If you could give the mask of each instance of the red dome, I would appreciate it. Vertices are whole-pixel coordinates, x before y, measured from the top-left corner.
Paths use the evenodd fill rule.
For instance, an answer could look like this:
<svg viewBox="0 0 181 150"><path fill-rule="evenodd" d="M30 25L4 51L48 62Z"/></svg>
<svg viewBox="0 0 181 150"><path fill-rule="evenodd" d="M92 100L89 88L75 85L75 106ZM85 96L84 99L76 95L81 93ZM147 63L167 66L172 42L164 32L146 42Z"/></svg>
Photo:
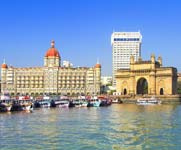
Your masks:
<svg viewBox="0 0 181 150"><path fill-rule="evenodd" d="M3 63L1 66L1 68L5 68L4 69L8 68L7 64Z"/></svg>
<svg viewBox="0 0 181 150"><path fill-rule="evenodd" d="M60 55L58 51L54 46L55 42L53 40L51 43L51 49L50 47L46 53L45 57L60 57Z"/></svg>
<svg viewBox="0 0 181 150"><path fill-rule="evenodd" d="M101 68L101 65L99 64L97 64L96 63L95 68Z"/></svg>

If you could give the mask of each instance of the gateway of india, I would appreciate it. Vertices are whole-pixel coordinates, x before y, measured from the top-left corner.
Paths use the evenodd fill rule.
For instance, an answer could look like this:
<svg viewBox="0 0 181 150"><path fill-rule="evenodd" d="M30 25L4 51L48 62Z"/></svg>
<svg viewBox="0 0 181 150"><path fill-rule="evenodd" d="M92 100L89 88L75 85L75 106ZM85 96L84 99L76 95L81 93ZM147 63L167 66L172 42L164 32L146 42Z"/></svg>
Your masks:
<svg viewBox="0 0 181 150"><path fill-rule="evenodd" d="M154 55L151 55L151 59L147 61L143 61L140 57L137 62L134 60L134 56L130 56L130 69L121 69L117 70L116 77L116 90L122 95L133 95L131 96L138 95L173 95L177 94L177 69L173 67L163 67L162 64L162 58L158 56L158 60L156 60Z"/></svg>
<svg viewBox="0 0 181 150"><path fill-rule="evenodd" d="M42 67L17 68L12 66L9 66L4 62L1 67L1 93L8 93L12 95L17 95L21 94L26 95L39 95L47 94L52 95L50 94L57 95L55 94L62 95L83 95L100 94L101 74L101 66L98 62L94 67L77 67L77 68L61 66L61 59L60 55L58 51L55 47L55 41L51 41L51 46L46 53L44 57L44 66Z"/></svg>

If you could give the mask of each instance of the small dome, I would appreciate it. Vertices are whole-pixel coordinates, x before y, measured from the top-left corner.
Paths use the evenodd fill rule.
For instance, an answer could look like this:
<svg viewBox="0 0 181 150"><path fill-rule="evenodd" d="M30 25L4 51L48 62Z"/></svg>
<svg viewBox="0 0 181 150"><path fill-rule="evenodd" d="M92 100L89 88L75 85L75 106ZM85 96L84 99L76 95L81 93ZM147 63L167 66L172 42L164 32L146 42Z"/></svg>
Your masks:
<svg viewBox="0 0 181 150"><path fill-rule="evenodd" d="M3 63L1 66L1 68L7 69L8 68L7 64Z"/></svg>
<svg viewBox="0 0 181 150"><path fill-rule="evenodd" d="M95 68L101 68L101 64L98 64L98 62L95 66Z"/></svg>
<svg viewBox="0 0 181 150"><path fill-rule="evenodd" d="M46 53L45 57L60 57L60 55L57 49L54 47L55 43L53 40L51 43L51 49L50 47Z"/></svg>

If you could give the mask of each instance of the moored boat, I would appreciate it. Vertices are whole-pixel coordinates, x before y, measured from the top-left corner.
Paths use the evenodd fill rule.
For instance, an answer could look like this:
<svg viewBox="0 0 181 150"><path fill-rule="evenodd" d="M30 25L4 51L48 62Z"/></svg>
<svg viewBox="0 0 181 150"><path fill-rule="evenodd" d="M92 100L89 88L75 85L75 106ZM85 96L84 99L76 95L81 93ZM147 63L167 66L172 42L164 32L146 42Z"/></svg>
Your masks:
<svg viewBox="0 0 181 150"><path fill-rule="evenodd" d="M108 106L112 104L112 101L109 99L101 99L100 107L101 106Z"/></svg>
<svg viewBox="0 0 181 150"><path fill-rule="evenodd" d="M34 100L33 107L36 108L41 108L39 107L43 108L47 108L51 107L51 102L53 101L51 101L49 96L39 96L41 97L36 97L35 102Z"/></svg>
<svg viewBox="0 0 181 150"><path fill-rule="evenodd" d="M37 102L41 105L39 106L43 108L48 108L52 105L51 104L50 100L41 100Z"/></svg>
<svg viewBox="0 0 181 150"><path fill-rule="evenodd" d="M33 105L32 100L12 100L12 106L11 111L29 111L33 110Z"/></svg>
<svg viewBox="0 0 181 150"><path fill-rule="evenodd" d="M67 99L58 99L60 100L55 100L54 103L55 106L61 108L65 108L69 107L69 100Z"/></svg>
<svg viewBox="0 0 181 150"><path fill-rule="evenodd" d="M82 103L81 100L77 99L75 100L73 100L74 107L82 107Z"/></svg>
<svg viewBox="0 0 181 150"><path fill-rule="evenodd" d="M21 104L21 107L23 111L32 111L33 110L33 106L32 103L25 103Z"/></svg>
<svg viewBox="0 0 181 150"><path fill-rule="evenodd" d="M99 107L101 103L101 100L97 99L92 99L88 101L87 107Z"/></svg>
<svg viewBox="0 0 181 150"><path fill-rule="evenodd" d="M11 110L12 106L11 102L8 100L9 101L6 100L2 100L4 101L0 101L0 112L9 112Z"/></svg>
<svg viewBox="0 0 181 150"><path fill-rule="evenodd" d="M82 107L87 107L88 103L86 100L83 100L82 103Z"/></svg>
<svg viewBox="0 0 181 150"><path fill-rule="evenodd" d="M153 96L150 98L141 98L137 99L136 104L141 105L148 105L161 104L161 100L158 99Z"/></svg>

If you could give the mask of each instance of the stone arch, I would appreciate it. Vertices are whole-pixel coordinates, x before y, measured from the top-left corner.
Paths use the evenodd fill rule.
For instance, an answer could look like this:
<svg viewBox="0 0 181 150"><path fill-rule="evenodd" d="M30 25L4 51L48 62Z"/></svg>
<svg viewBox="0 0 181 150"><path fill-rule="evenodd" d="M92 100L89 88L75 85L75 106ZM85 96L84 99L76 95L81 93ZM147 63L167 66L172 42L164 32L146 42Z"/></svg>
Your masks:
<svg viewBox="0 0 181 150"><path fill-rule="evenodd" d="M136 88L137 94L143 94L141 95L145 94L148 94L148 82L146 78L142 77L138 79L137 83L137 87Z"/></svg>
<svg viewBox="0 0 181 150"><path fill-rule="evenodd" d="M127 95L128 93L128 86L127 81L123 81L122 84L122 93L123 95Z"/></svg>

